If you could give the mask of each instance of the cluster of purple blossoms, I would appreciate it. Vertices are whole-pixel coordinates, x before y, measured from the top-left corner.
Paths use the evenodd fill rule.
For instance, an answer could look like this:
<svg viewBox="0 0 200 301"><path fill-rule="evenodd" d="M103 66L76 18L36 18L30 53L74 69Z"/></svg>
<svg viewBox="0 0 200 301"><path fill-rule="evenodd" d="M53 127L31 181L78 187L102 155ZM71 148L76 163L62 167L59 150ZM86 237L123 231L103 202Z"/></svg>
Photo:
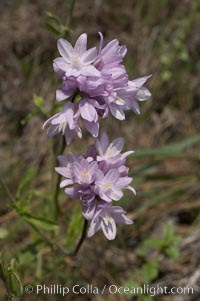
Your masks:
<svg viewBox="0 0 200 301"><path fill-rule="evenodd" d="M148 89L143 86L150 76L141 77L134 80L129 80L123 61L127 51L126 46L120 46L118 40L113 40L103 47L103 36L100 32L100 44L98 49L95 47L87 50L87 36L84 32L77 40L74 47L67 41L63 39L58 39L58 50L61 56L53 61L53 66L55 71L62 81L61 87L56 92L56 101L64 103L62 110L50 118L44 123L44 127L47 127L47 134L51 137L61 132L65 138L66 144L70 144L73 138L75 133L82 139L82 131L79 124L80 119L89 133L95 138L97 138L99 133L99 117L103 119L107 117L111 113L117 120L125 120L125 111L132 110L135 114L140 114L138 102L146 100L150 98L151 94ZM128 169L126 165L126 158L132 151L121 153L124 143L123 138L118 138L109 143L106 133L103 133L100 139L96 139L96 145L91 145L85 155L76 155L72 152L67 156L59 156L60 167L56 167L56 171L65 178L60 185L68 196L74 199L79 199L82 204L82 211L84 218L90 222L90 226L88 232L88 237L93 236L97 231L101 229L106 237L110 240L114 239L116 235L116 223L129 224L134 223L127 217L123 207L112 205L123 197L123 189L130 189L135 195L135 191L130 185L132 178L128 176Z"/></svg>
<svg viewBox="0 0 200 301"><path fill-rule="evenodd" d="M100 44L98 49L95 47L87 50L87 36L84 32L77 40L74 47L65 39L58 39L58 50L61 56L55 59L53 65L55 71L62 81L61 87L56 92L56 98L57 102L65 101L61 111L50 118L44 123L44 127L48 126L48 136L53 136L61 132L65 137L66 143L70 144L75 133L82 139L82 132L79 123L79 119L82 119L84 125L88 132L95 138L99 135L99 117L106 118L110 113L116 118L120 120L125 120L125 111L130 110L137 114L140 114L138 102L146 100L150 98L151 94L148 89L143 86L150 76L146 76L129 81L125 67L122 63L127 51L126 46L120 46L117 39L112 40L103 48L103 36L100 32Z"/></svg>
<svg viewBox="0 0 200 301"><path fill-rule="evenodd" d="M128 185L132 182L132 178L128 176L128 169L126 166L126 157L134 151L129 151L121 154L124 143L123 138L116 138L110 144L106 133L102 133L101 139L96 139L96 145L91 145L85 155L76 155L71 153L67 156L59 156L60 167L56 167L56 171L66 179L61 182L60 187L64 189L65 193L72 198L81 200L82 204L84 218L91 222L88 232L88 237L92 236L101 228L106 237L110 240L114 239L116 235L116 223L132 224L132 220L125 216L126 212L119 206L113 206L112 201L119 201L123 195L123 189L130 189L135 195L135 189Z"/></svg>

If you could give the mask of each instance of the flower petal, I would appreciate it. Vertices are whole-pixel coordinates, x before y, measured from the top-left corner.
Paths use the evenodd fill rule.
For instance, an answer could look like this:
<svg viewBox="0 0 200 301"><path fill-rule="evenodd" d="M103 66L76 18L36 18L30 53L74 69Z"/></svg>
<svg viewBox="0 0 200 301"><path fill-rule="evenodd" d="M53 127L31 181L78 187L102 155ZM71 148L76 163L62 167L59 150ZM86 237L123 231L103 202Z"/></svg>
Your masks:
<svg viewBox="0 0 200 301"><path fill-rule="evenodd" d="M118 189L112 189L113 190L109 190L107 193L107 194L112 200L116 201L120 200L123 196L123 194L122 190Z"/></svg>
<svg viewBox="0 0 200 301"><path fill-rule="evenodd" d="M89 76L100 77L101 75L101 74L94 66L90 65L86 66L83 66L81 72L82 75Z"/></svg>
<svg viewBox="0 0 200 301"><path fill-rule="evenodd" d="M85 120L92 122L92 121L96 122L98 118L98 116L96 110L92 104L87 101L89 100L85 99L82 99L79 103L79 108L81 115L81 117Z"/></svg>
<svg viewBox="0 0 200 301"><path fill-rule="evenodd" d="M134 112L135 113L138 115L140 115L140 109L138 104L137 101L133 101L132 104L132 109Z"/></svg>
<svg viewBox="0 0 200 301"><path fill-rule="evenodd" d="M149 75L147 76L141 77L133 80L129 82L131 83L130 84L134 86L139 89L140 88L144 85L143 84L153 75Z"/></svg>
<svg viewBox="0 0 200 301"><path fill-rule="evenodd" d="M70 167L56 167L55 169L57 173L58 173L63 176L67 178L70 178L71 176Z"/></svg>
<svg viewBox="0 0 200 301"><path fill-rule="evenodd" d="M87 35L88 34L84 33L80 35L75 44L74 50L76 53L77 54L80 56L86 51L87 47Z"/></svg>
<svg viewBox="0 0 200 301"><path fill-rule="evenodd" d="M65 179L67 180L63 180L60 184L60 188L66 187L67 186L73 184L73 181L69 179Z"/></svg>
<svg viewBox="0 0 200 301"><path fill-rule="evenodd" d="M120 177L117 182L117 184L116 182L117 187L124 188L125 187L132 182L133 179L130 177Z"/></svg>
<svg viewBox="0 0 200 301"><path fill-rule="evenodd" d="M61 57L57 57L59 58L54 59L53 63L55 64L57 68L61 69L61 70L66 72L68 69L70 65Z"/></svg>
<svg viewBox="0 0 200 301"><path fill-rule="evenodd" d="M133 224L133 221L129 218L123 213L122 214L118 213L115 213L115 211L112 215L115 221L120 224Z"/></svg>
<svg viewBox="0 0 200 301"><path fill-rule="evenodd" d="M107 149L105 154L107 154L111 156L115 156L119 154L123 148L124 144L124 139L122 138L118 138L114 139Z"/></svg>
<svg viewBox="0 0 200 301"><path fill-rule="evenodd" d="M117 106L116 104L111 103L109 107L111 112L113 116L119 120L123 120L125 119L125 115L123 109L122 110L121 106Z"/></svg>
<svg viewBox="0 0 200 301"><path fill-rule="evenodd" d="M56 98L57 102L63 101L65 99L71 96L72 94L70 90L68 93L64 93L62 89L57 89L56 92Z"/></svg>
<svg viewBox="0 0 200 301"><path fill-rule="evenodd" d="M58 50L61 56L68 62L70 61L71 56L73 52L73 48L71 44L66 40L61 38L61 39L58 40L57 44Z"/></svg>
<svg viewBox="0 0 200 301"><path fill-rule="evenodd" d="M93 47L82 54L81 59L82 62L87 65L92 63L92 61L93 63L97 55L97 51L96 47Z"/></svg>
<svg viewBox="0 0 200 301"><path fill-rule="evenodd" d="M103 180L104 182L115 183L119 178L119 173L117 169L112 169L108 171Z"/></svg>
<svg viewBox="0 0 200 301"><path fill-rule="evenodd" d="M100 229L101 223L99 219L95 219L95 217L94 217L90 225L87 235L89 237L93 236L96 232Z"/></svg>
<svg viewBox="0 0 200 301"><path fill-rule="evenodd" d="M135 196L136 194L136 190L131 186L129 186L126 188L132 191Z"/></svg>
<svg viewBox="0 0 200 301"><path fill-rule="evenodd" d="M147 100L151 97L151 93L147 88L143 87L141 87L137 93L137 97L138 101L143 101Z"/></svg>
<svg viewBox="0 0 200 301"><path fill-rule="evenodd" d="M84 216L87 220L91 220L94 216L95 211L96 207L96 205L94 201L93 201L87 206L83 206L83 208L82 212Z"/></svg>
<svg viewBox="0 0 200 301"><path fill-rule="evenodd" d="M109 143L108 137L106 133L104 132L103 131L101 138L99 139L97 139L96 143L96 147L98 151L100 156L102 156L105 152L108 147Z"/></svg>
<svg viewBox="0 0 200 301"><path fill-rule="evenodd" d="M99 124L98 122L94 123L96 122L90 122L86 120L84 120L84 124L89 133L95 138L98 136L99 128Z"/></svg>
<svg viewBox="0 0 200 301"><path fill-rule="evenodd" d="M69 145L71 142L74 136L74 130L70 130L68 126L65 130L65 140L67 145Z"/></svg>
<svg viewBox="0 0 200 301"><path fill-rule="evenodd" d="M101 227L103 231L103 232L107 239L111 240L115 239L117 230L116 227L116 225L114 220L111 216L109 219L108 225L104 219L101 221Z"/></svg>

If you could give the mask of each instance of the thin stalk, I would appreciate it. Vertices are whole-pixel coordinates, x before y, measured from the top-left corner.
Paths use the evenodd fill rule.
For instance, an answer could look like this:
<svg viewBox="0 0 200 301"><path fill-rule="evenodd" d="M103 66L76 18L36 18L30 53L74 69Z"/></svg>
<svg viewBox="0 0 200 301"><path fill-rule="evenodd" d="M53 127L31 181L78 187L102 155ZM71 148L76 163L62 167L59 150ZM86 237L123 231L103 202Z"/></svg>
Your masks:
<svg viewBox="0 0 200 301"><path fill-rule="evenodd" d="M55 167L56 161L58 164L58 162L55 158L56 154L55 153L54 146L54 142L51 138L50 145L50 150L51 170L51 185L52 201L51 212L53 220L57 220L60 212L58 201L59 191L59 186L61 178L61 177L59 174L57 177L56 184L54 184L55 182ZM75 0L71 0L69 4L69 7L66 25L67 30L66 34L70 34L72 19L75 4ZM63 139L60 152L59 151L59 155L62 155L64 151L65 147L65 143L64 138Z"/></svg>
<svg viewBox="0 0 200 301"><path fill-rule="evenodd" d="M72 253L67 250L65 250L62 246L58 244L54 241L51 239L50 239L38 229L38 228L31 224L29 224L32 228L35 232L36 231L39 236L41 236L41 237L53 251L57 250L65 256L76 256L80 249L86 237L88 222L85 218L84 223L81 236L76 246L74 251Z"/></svg>
<svg viewBox="0 0 200 301"><path fill-rule="evenodd" d="M59 212L60 214L59 202L58 204L59 191L60 191L59 187L62 175L61 177L60 173L58 176L57 174L57 179L56 184L54 187L55 180L52 184L54 188L53 193L54 212L54 219L57 220L58 216ZM60 151L59 154L60 155L62 155L65 149L65 145L66 145L64 136L63 138ZM55 175L55 169L54 171L55 165L54 163L54 166L53 171ZM57 161L57 166L59 162L58 163L58 158Z"/></svg>
<svg viewBox="0 0 200 301"><path fill-rule="evenodd" d="M66 26L70 33L71 28L73 13L75 5L75 0L71 0L69 4L69 12L68 14Z"/></svg>
<svg viewBox="0 0 200 301"><path fill-rule="evenodd" d="M50 214L54 220L55 216L55 213L56 211L54 199L55 181L55 156L54 145L54 141L51 137L49 143L50 158L51 174L51 184L50 182L51 187L51 191L52 199L50 209Z"/></svg>
<svg viewBox="0 0 200 301"><path fill-rule="evenodd" d="M85 219L84 218L84 223L83 227L82 234L78 243L72 255L74 256L77 255L77 254L81 247L86 237L87 229L88 225L88 221Z"/></svg>

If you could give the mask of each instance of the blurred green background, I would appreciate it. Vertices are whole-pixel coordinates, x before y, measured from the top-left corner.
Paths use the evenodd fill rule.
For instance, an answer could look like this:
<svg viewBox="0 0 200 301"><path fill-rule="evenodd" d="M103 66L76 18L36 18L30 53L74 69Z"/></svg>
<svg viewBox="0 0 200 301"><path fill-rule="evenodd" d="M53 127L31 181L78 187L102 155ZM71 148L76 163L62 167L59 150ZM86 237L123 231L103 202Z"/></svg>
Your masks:
<svg viewBox="0 0 200 301"><path fill-rule="evenodd" d="M124 63L131 79L149 74L153 75L146 86L152 91L152 98L141 106L141 113L139 117L129 112L124 122L110 119L101 123L102 130L106 130L112 138L124 136L126 150L135 149L135 154L127 161L134 179L133 184L137 191L136 198L127 193L121 202L135 222L133 226L119 226L117 238L114 242L108 242L100 232L91 239L87 239L76 257L67 257L51 250L27 223L27 219L22 219L10 205L5 191L1 188L0 213L0 245L5 254L7 265L14 257L16 268L24 284L63 284L68 286L92 284L101 288L105 285L113 284L132 287L145 283L169 287L190 286L194 287L194 294L190 295L128 296L118 294L105 296L85 294L75 295L71 294L66 297L32 294L23 296L20 300L120 300L198 301L200 292L200 250L200 186L199 182L200 144L200 101L200 63L199 59L200 39L200 2L196 0L141 0L112 1L98 0L76 0L73 13L71 39L73 43L81 33L86 32L89 37L89 46L99 43L98 30L103 33L106 41L116 38L129 49ZM65 25L69 11L69 1L53 0L54 1L0 0L0 73L1 77L0 126L0 176L6 183L13 195L17 195L25 210L35 216L48 216L48 203L51 196L50 163L49 146L50 142L42 128L45 118L38 107L37 96L44 100L45 110L50 111L59 82L52 68L52 60L58 56L56 45L57 37L49 31L51 25L57 28L57 24L46 12L50 12L57 16ZM59 220L60 230L55 239L67 248L74 246L81 230L80 207L61 192L59 199L62 214ZM65 150L84 151L93 140L84 132L84 138L81 142L76 138L73 144ZM55 231L52 225L42 224L42 231L51 237L48 231ZM5 294L5 286L0 281L0 300Z"/></svg>

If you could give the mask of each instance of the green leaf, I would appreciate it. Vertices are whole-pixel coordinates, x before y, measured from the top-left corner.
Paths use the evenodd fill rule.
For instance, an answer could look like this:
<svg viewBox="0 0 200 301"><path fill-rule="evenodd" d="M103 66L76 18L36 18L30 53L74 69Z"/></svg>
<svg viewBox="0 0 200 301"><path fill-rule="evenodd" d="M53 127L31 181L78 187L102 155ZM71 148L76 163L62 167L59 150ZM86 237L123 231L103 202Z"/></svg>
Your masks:
<svg viewBox="0 0 200 301"><path fill-rule="evenodd" d="M189 187L193 186L197 179L194 179L194 181L191 181L185 184L177 185L177 186L172 188L165 191L165 190L160 193L158 193L156 197L151 199L152 200L148 200L137 209L134 211L134 215L135 217L141 214L141 213L163 201L168 202L166 201L172 202L174 197L178 197L176 196L179 195L185 192Z"/></svg>
<svg viewBox="0 0 200 301"><path fill-rule="evenodd" d="M31 244L30 244L23 249L23 250L18 253L18 257L17 258L20 264L20 266L26 266L34 261L37 256L37 255L40 251L41 250L45 247L45 242L40 240L37 240L37 241Z"/></svg>
<svg viewBox="0 0 200 301"><path fill-rule="evenodd" d="M171 144L168 145L157 149L148 149L140 150L132 154L127 158L130 159L139 159L152 157L157 159L161 158L174 157L191 157L184 152L183 151L185 148L190 147L199 142L200 142L200 135L196 135L194 136L189 138L181 141L177 143Z"/></svg>
<svg viewBox="0 0 200 301"><path fill-rule="evenodd" d="M142 175L151 173L155 171L156 171L156 169L160 166L162 162L158 162L159 161L155 162L151 162L146 164L143 164L139 166L137 166L132 169L131 170L131 176L132 174L137 175L142 174Z"/></svg>
<svg viewBox="0 0 200 301"><path fill-rule="evenodd" d="M33 117L38 115L38 112L36 111L32 111L34 112L29 113L26 117L21 120L21 124L24 125L28 123Z"/></svg>
<svg viewBox="0 0 200 301"><path fill-rule="evenodd" d="M143 265L139 271L139 274L142 276L144 283L148 284L149 283L150 283L158 277L158 262L155 260L151 260Z"/></svg>
<svg viewBox="0 0 200 301"><path fill-rule="evenodd" d="M46 11L46 14L48 18L56 22L58 26L61 26L62 25L60 19L55 15L48 11Z"/></svg>
<svg viewBox="0 0 200 301"><path fill-rule="evenodd" d="M33 97L34 103L37 107L42 108L43 108L44 104L44 101L42 97L35 95Z"/></svg>
<svg viewBox="0 0 200 301"><path fill-rule="evenodd" d="M163 240L169 243L169 244L174 243L176 243L180 241L181 239L181 237L175 233L173 225L167 225L164 231L163 236Z"/></svg>
<svg viewBox="0 0 200 301"><path fill-rule="evenodd" d="M166 241L170 241L170 242L174 240L174 230L173 226L168 224L165 228L164 231L163 235L163 239Z"/></svg>
<svg viewBox="0 0 200 301"><path fill-rule="evenodd" d="M186 155L185 153L180 151L180 150L165 148L162 148L158 149L148 149L140 150L129 156L128 159L140 159L144 158L147 159L152 157L158 159L163 158L180 157L186 157Z"/></svg>
<svg viewBox="0 0 200 301"><path fill-rule="evenodd" d="M18 187L16 197L17 195L17 200L19 200L22 196L25 190L26 189L28 188L29 189L31 184L32 184L33 179L36 175L38 170L38 166L33 166L29 168L24 175Z"/></svg>
<svg viewBox="0 0 200 301"><path fill-rule="evenodd" d="M191 137L190 137L179 142L168 145L167 148L171 149L172 148L178 150L184 150L186 148L190 147L199 142L200 142L200 135L195 135Z"/></svg>
<svg viewBox="0 0 200 301"><path fill-rule="evenodd" d="M0 278L3 279L5 278L6 274L6 269L5 256L3 251L0 251Z"/></svg>
<svg viewBox="0 0 200 301"><path fill-rule="evenodd" d="M1 227L0 230L0 240L3 239L5 239L8 235L9 233L7 229Z"/></svg>
<svg viewBox="0 0 200 301"><path fill-rule="evenodd" d="M35 105L40 112L46 116L47 114L46 110L45 109L44 103L44 99L41 97L34 94L33 99Z"/></svg>
<svg viewBox="0 0 200 301"><path fill-rule="evenodd" d="M51 231L55 231L59 230L59 225L54 222L50 220L45 219L41 217L37 217L33 216L28 213L22 213L21 215L26 222L36 227L36 228Z"/></svg>
<svg viewBox="0 0 200 301"><path fill-rule="evenodd" d="M127 279L122 285L123 288L127 288L129 289L129 293L123 292L122 290L122 295L130 295L128 296L132 295L134 296L137 291L137 288L140 287L140 284L131 278L129 279Z"/></svg>
<svg viewBox="0 0 200 301"><path fill-rule="evenodd" d="M16 297L21 297L23 293L23 285L20 277L16 270L12 269L12 270L8 272L8 275L6 281L8 285L9 291L11 293Z"/></svg>
<svg viewBox="0 0 200 301"><path fill-rule="evenodd" d="M166 255L170 257L172 259L176 261L178 261L180 256L180 251L178 247L172 245L165 249L165 251L164 251Z"/></svg>
<svg viewBox="0 0 200 301"><path fill-rule="evenodd" d="M144 240L140 246L136 249L136 254L140 256L145 257L152 249L161 250L163 246L163 241L159 239L155 238L149 238L145 240Z"/></svg>
<svg viewBox="0 0 200 301"><path fill-rule="evenodd" d="M45 26L48 30L50 32L56 36L60 36L61 34L60 30L51 25L50 23L46 22L45 21Z"/></svg>
<svg viewBox="0 0 200 301"><path fill-rule="evenodd" d="M15 297L19 297L22 296L23 292L23 287L21 279L16 269L16 260L17 259L13 258L8 266L5 280L7 288L8 288L9 294L11 294L15 296Z"/></svg>

